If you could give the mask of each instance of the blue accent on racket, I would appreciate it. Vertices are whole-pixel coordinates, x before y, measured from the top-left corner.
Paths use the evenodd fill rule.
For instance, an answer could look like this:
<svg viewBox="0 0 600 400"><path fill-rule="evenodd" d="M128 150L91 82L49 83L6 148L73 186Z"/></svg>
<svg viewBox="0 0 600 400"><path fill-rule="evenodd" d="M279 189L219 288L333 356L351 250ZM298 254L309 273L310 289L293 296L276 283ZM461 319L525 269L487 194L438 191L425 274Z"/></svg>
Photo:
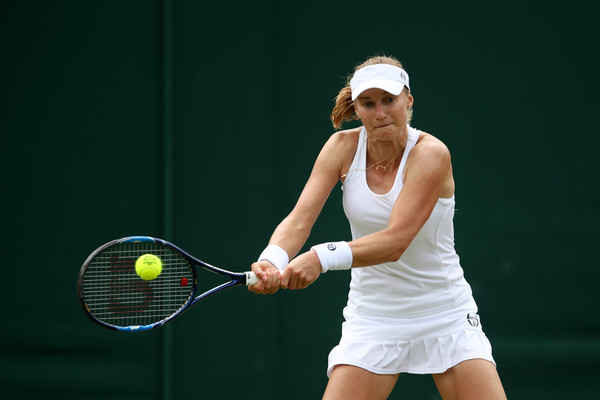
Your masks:
<svg viewBox="0 0 600 400"><path fill-rule="evenodd" d="M252 271L237 273L213 266L192 256L178 247L162 239L146 236L131 236L108 242L91 253L81 267L78 279L77 289L80 302L85 312L93 321L106 328L127 332L136 332L145 331L159 327L172 320L183 312L207 297L234 286L253 285L259 281ZM144 280L137 274L135 265L138 258L146 254L152 254L160 258L162 265L162 272L153 280ZM228 277L229 281L197 295L198 285L197 267Z"/></svg>

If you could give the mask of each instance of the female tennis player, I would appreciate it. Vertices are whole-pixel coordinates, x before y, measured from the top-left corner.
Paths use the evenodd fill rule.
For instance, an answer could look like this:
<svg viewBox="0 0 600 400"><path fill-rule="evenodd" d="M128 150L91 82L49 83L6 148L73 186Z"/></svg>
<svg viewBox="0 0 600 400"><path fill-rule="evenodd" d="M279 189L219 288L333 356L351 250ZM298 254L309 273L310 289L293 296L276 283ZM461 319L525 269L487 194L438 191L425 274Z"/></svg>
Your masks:
<svg viewBox="0 0 600 400"><path fill-rule="evenodd" d="M267 247L251 268L262 281L249 289L258 293L273 293L279 289L304 289L327 271L350 269L352 276L340 343L330 352L328 370L329 381L323 399L387 399L400 373L431 374L443 399L506 399L492 354L491 346L482 329L470 286L465 279L454 245L453 218L455 205L453 176L449 150L439 139L410 126L414 99L410 92L409 77L399 61L392 57L373 57L358 66L348 83L339 93L331 117L334 127L338 130L345 120L360 119L363 126L334 133L321 150L309 179L293 210L276 228ZM298 255L337 180L342 180L344 210L350 224L352 241L334 241L313 246L310 251Z"/></svg>

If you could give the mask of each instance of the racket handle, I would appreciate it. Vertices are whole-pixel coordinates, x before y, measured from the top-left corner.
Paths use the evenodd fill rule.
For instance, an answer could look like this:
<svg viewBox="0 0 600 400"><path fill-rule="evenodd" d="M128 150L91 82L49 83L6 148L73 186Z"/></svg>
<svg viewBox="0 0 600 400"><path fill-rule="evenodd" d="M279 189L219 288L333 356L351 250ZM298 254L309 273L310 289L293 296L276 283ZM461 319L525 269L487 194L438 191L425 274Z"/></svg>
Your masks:
<svg viewBox="0 0 600 400"><path fill-rule="evenodd" d="M246 284L247 286L251 286L257 283L258 283L259 279L258 278L254 272L248 271L250 272L245 272L246 278Z"/></svg>

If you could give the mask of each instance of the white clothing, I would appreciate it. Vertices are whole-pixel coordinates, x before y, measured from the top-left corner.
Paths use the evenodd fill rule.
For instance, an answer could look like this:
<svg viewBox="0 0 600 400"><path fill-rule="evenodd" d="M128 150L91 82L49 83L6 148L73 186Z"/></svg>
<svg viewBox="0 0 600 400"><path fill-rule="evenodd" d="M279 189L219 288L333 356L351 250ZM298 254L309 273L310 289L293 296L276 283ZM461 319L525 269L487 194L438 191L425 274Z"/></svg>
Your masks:
<svg viewBox="0 0 600 400"><path fill-rule="evenodd" d="M482 358L493 362L490 343L481 329L470 286L466 281L454 247L453 221L455 201L454 197L439 199L427 221L398 261L367 267L353 268L347 305L344 310L345 319L340 344L331 351L329 358L328 376L336 364L356 365L375 373L393 374L402 372L417 373L440 373L467 359ZM392 208L402 189L404 170L409 154L417 142L420 132L409 126L407 142L392 189L387 194L375 194L368 186L366 177L367 163L367 134L365 128L361 129L356 153L343 185L343 200L344 210L349 221L353 240L384 229L388 224Z"/></svg>
<svg viewBox="0 0 600 400"><path fill-rule="evenodd" d="M360 314L387 317L401 317L418 316L433 313L466 303L471 297L471 289L465 279L454 246L453 220L455 201L454 197L439 199L429 218L398 261L364 268L353 268L348 306ZM403 174L407 159L419 136L419 131L409 126L408 139L393 187L388 193L380 195L372 192L368 186L366 176L367 136L365 128L361 131L356 155L344 182L343 207L350 224L353 240L385 229L388 224L392 208L403 187Z"/></svg>
<svg viewBox="0 0 600 400"><path fill-rule="evenodd" d="M494 363L490 342L483 332L474 300L460 307L420 317L396 318L388 318L356 314L348 306L344 310L345 321L342 326L342 337L339 344L330 352L327 374L330 375L334 367L341 364L354 365L378 374L395 374L399 373L428 374L441 373L461 362L471 359L485 359Z"/></svg>

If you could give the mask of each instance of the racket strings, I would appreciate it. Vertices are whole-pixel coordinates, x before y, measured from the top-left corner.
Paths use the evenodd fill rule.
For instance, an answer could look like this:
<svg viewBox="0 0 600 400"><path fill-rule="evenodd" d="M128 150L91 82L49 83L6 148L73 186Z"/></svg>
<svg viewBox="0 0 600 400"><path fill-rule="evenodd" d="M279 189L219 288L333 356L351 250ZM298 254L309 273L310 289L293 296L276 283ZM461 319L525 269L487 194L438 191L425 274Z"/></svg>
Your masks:
<svg viewBox="0 0 600 400"><path fill-rule="evenodd" d="M133 243L119 243L104 250L94 257L86 270L82 285L83 299L90 313L96 318L111 325L124 327L149 325L162 321L176 313L193 297L194 275L192 268L184 257L168 247L154 242L135 242ZM144 254L154 254L162 260L162 272L158 277L150 281L142 280L135 271L135 261Z"/></svg>

